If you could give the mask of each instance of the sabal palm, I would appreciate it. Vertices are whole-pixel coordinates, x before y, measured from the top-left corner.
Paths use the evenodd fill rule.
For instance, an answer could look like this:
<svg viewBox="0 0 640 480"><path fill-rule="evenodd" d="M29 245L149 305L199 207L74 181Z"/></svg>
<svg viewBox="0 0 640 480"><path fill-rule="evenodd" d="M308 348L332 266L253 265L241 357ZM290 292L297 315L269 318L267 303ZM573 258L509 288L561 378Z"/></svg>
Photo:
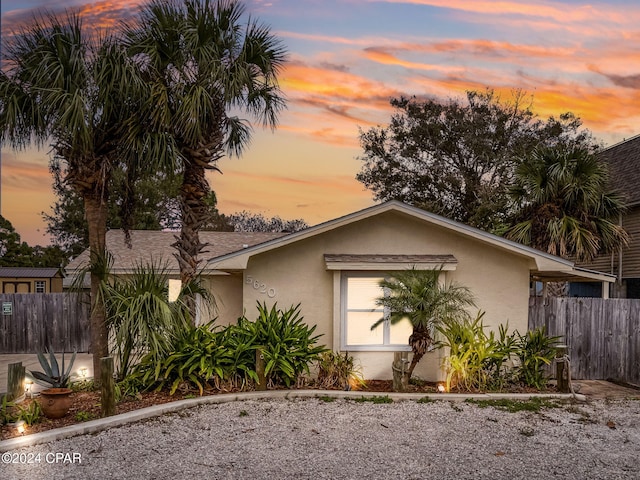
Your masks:
<svg viewBox="0 0 640 480"><path fill-rule="evenodd" d="M275 127L278 114L285 104L277 82L277 76L285 59L284 49L268 28L251 20L245 26L240 21L245 9L236 1L183 0L156 0L144 5L138 22L127 29L128 47L149 87L148 103L141 111L142 117L137 128L157 133L156 137L174 156L175 163L168 167L182 174L182 186L180 192L182 225L179 239L175 244L183 282L188 282L197 273L198 257L204 247L197 232L208 219L208 209L205 200L210 189L205 173L209 170L217 170L216 162L227 153L240 154L250 139L251 125L229 112L246 112L267 126Z"/></svg>
<svg viewBox="0 0 640 480"><path fill-rule="evenodd" d="M394 272L392 277L386 278L380 282L380 286L385 290L385 295L376 299L376 304L389 310L389 320L392 325L408 318L413 328L409 341L413 354L408 373L410 378L418 363L434 343L432 333L439 322L461 320L469 316L465 308L474 305L474 300L473 296L468 288L452 282L448 283L440 283L441 270L420 270L412 269L404 271ZM384 318L375 323L372 329L386 320Z"/></svg>
<svg viewBox="0 0 640 480"><path fill-rule="evenodd" d="M517 167L515 185L511 191L520 208L517 221L506 233L507 238L564 257L574 257L578 260L589 260L601 253L609 252L628 243L628 235L618 223L618 216L625 210L624 198L619 194L610 190L608 186L608 173L606 165L598 161L596 156L584 148L553 148L536 150Z"/></svg>
<svg viewBox="0 0 640 480"><path fill-rule="evenodd" d="M55 161L65 163L66 181L82 196L89 229L89 241L92 259L102 255L105 248L108 188L111 172L125 159L119 140L123 118L127 110L124 99L130 95L131 77L123 51L112 38L98 38L86 31L78 15L70 13L65 18L48 15L38 17L20 31L4 37L3 59L8 67L0 75L0 132L3 141L17 148L25 147L35 140L40 145L50 142ZM100 280L97 274L91 274L92 305L90 322L92 351L94 356L94 372L99 380L100 358L108 355L107 331L105 323L104 306L99 303L97 293Z"/></svg>

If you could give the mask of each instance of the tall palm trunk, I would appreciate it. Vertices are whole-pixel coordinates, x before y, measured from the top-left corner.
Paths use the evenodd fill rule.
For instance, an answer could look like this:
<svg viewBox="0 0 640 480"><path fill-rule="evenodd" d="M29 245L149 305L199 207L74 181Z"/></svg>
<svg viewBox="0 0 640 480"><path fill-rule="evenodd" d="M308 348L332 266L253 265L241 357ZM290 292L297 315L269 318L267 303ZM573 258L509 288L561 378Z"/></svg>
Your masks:
<svg viewBox="0 0 640 480"><path fill-rule="evenodd" d="M106 198L99 194L91 193L84 196L85 213L88 225L88 232L91 261L91 299L90 322L91 349L93 357L94 382L99 386L101 375L100 359L109 355L108 344L108 330L106 320L106 313L104 303L100 297L100 284L102 280L101 270L95 267L105 260L106 246L106 230L107 208Z"/></svg>
<svg viewBox="0 0 640 480"><path fill-rule="evenodd" d="M211 190L205 176L205 167L199 163L193 161L186 162L180 194L181 218L182 222L180 236L173 245L178 251L176 255L180 268L180 273L182 284L187 285L196 277L201 259L198 258L207 244L200 243L199 230L209 217L208 209L203 199ZM192 323L196 323L195 299L186 297L185 302L190 311Z"/></svg>

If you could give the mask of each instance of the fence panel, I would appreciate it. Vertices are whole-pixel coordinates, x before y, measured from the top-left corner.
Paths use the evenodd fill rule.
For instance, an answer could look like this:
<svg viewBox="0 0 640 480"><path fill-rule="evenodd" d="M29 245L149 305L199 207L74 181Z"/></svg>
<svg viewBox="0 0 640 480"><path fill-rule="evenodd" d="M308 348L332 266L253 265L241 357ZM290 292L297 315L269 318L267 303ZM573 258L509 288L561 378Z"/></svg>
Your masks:
<svg viewBox="0 0 640 480"><path fill-rule="evenodd" d="M565 298L551 297L546 298L532 297L529 303L529 329L545 326L549 335L560 335L569 348L572 377L582 379L612 379L640 385L640 299Z"/></svg>
<svg viewBox="0 0 640 480"><path fill-rule="evenodd" d="M85 352L89 351L90 340L89 325L89 294L77 293L32 293L30 294L0 294L0 302L2 309L0 320L0 354L7 353L36 353L51 345L55 351L72 351Z"/></svg>

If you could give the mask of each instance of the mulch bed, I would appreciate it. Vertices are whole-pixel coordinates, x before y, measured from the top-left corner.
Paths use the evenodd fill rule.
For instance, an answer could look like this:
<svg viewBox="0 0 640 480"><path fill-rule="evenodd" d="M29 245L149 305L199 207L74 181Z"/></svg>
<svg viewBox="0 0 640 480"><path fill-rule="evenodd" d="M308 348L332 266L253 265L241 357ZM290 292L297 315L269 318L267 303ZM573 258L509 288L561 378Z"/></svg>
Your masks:
<svg viewBox="0 0 640 480"><path fill-rule="evenodd" d="M58 419L49 419L42 415L37 423L26 428L29 434L36 433L80 423L84 421L100 418L100 391L81 391L72 394L72 405L67 415ZM139 398L127 397L116 405L116 414L119 414L155 405L162 404L193 397L193 395L178 390L171 396L168 391L150 392L141 393ZM391 380L368 380L365 386L359 386L356 390L366 392L379 392L383 394L393 392ZM417 393L432 394L437 392L437 383L425 382L419 385L409 384L408 393ZM20 435L13 426L5 425L0 428L0 440L6 440ZM540 390L524 387L509 388L508 393L547 393L554 392L554 389ZM204 395L212 395L231 392L227 391L207 391ZM27 399L19 405L24 408L29 406L33 399ZM469 393L482 393L480 392L465 392Z"/></svg>

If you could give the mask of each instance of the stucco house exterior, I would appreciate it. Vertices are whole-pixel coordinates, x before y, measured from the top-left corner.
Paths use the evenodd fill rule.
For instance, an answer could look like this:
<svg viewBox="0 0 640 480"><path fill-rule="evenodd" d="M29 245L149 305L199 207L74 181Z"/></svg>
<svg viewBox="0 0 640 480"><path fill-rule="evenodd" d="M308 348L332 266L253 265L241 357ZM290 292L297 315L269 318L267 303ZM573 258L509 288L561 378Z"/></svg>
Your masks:
<svg viewBox="0 0 640 480"><path fill-rule="evenodd" d="M250 320L256 313L256 302L277 303L282 309L300 303L305 322L315 325L323 343L336 351L347 351L360 361L365 378L387 379L392 377L391 366L394 351L409 351L408 340L411 329L409 325L390 326L387 321L372 332L370 326L384 314L374 303L375 298L384 294L378 283L384 276L403 269L441 269L441 282L453 281L469 287L476 297L477 309L485 311L485 325L496 330L500 324L508 323L510 329L527 330L530 281L582 280L607 284L614 279L610 276L578 269L571 262L396 201L381 204L290 234L203 232L202 241L211 242L203 274L218 303L218 324L233 323L244 311ZM121 232L110 232L106 242L114 257L114 273L126 273L135 259L163 258L171 262L172 252L169 246L174 240L172 232L132 232L133 250L113 244L124 241ZM425 379L434 381L440 377L441 353L436 350L425 357L413 373ZM70 273L85 260L77 258L66 270ZM177 265L173 259L172 264L177 278Z"/></svg>
<svg viewBox="0 0 640 480"><path fill-rule="evenodd" d="M0 293L58 293L63 291L63 276L59 268L16 267L0 267Z"/></svg>

